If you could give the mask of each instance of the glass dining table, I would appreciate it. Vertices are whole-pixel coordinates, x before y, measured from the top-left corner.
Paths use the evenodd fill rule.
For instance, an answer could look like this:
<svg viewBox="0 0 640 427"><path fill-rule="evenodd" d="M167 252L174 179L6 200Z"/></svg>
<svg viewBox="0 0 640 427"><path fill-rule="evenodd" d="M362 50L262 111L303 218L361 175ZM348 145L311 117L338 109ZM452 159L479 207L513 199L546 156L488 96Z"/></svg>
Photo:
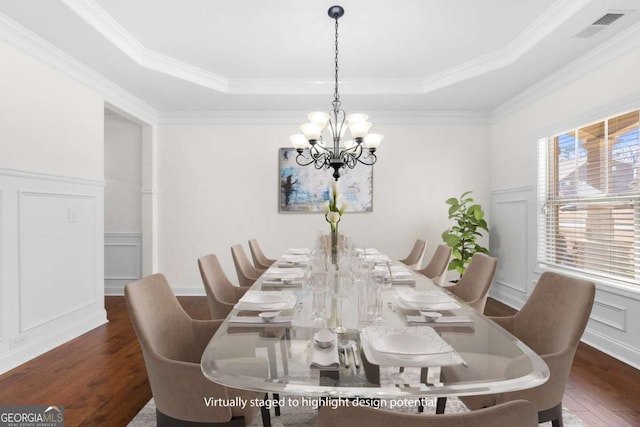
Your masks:
<svg viewBox="0 0 640 427"><path fill-rule="evenodd" d="M233 388L295 396L338 398L404 399L501 393L535 387L547 381L549 374L548 366L535 352L495 323L419 273L407 270L404 278L381 292L382 304L377 318L364 323L359 305L366 283L340 295L341 309L336 324L336 295L328 296L329 313L333 312L333 331L339 326L342 332L333 337L329 334L327 346L319 337L327 332L314 316L312 292L306 281L280 283L270 280L269 269L254 285L223 322L204 351L201 361L202 372L210 381ZM425 318L420 309L427 307L438 311L442 317L436 320ZM420 306L421 299L436 297L435 305Z"/></svg>

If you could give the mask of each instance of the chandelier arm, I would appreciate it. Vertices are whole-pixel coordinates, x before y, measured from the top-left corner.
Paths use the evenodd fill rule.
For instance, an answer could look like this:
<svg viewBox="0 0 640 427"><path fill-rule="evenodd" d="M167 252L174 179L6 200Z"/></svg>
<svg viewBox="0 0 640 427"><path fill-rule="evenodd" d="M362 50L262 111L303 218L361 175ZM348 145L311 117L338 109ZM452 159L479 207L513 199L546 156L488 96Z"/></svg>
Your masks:
<svg viewBox="0 0 640 427"><path fill-rule="evenodd" d="M308 158L304 156L303 152L300 152L296 157L296 163L301 166L307 166L315 162L316 161L311 155L311 159L306 159Z"/></svg>
<svg viewBox="0 0 640 427"><path fill-rule="evenodd" d="M377 159L377 157L375 153L370 151L368 155L363 158L362 156L355 158L356 161L364 165L371 166L376 163ZM368 161L367 160L367 159L372 159Z"/></svg>

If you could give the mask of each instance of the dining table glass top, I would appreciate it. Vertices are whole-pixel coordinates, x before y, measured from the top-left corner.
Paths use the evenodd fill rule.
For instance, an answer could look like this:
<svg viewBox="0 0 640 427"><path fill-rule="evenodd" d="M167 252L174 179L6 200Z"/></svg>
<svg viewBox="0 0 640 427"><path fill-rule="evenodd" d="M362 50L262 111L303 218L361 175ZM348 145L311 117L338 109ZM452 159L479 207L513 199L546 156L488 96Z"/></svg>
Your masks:
<svg viewBox="0 0 640 427"><path fill-rule="evenodd" d="M345 273L334 269L327 274L326 315L319 320L313 302L315 292L305 266L286 270L276 264L253 285L220 326L203 353L201 364L204 375L212 381L232 388L305 396L384 398L493 394L530 388L544 383L549 377L548 367L536 353L501 327L419 273L406 269L399 280L380 290L381 302L374 317L362 305L367 292L367 281L341 276ZM400 266L394 266L396 272L404 269Z"/></svg>

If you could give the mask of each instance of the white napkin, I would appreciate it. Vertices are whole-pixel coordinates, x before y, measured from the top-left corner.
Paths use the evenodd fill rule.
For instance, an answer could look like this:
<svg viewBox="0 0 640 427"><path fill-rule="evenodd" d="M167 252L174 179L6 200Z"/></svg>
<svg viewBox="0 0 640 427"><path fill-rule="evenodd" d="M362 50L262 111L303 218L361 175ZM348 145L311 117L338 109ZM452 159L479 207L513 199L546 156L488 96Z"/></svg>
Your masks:
<svg viewBox="0 0 640 427"><path fill-rule="evenodd" d="M307 256L303 255L283 254L277 262L277 266L283 268L287 268L294 267L307 264L309 260Z"/></svg>
<svg viewBox="0 0 640 427"><path fill-rule="evenodd" d="M310 365L311 368L338 370L340 367L337 343L337 336L334 340L332 347L326 348L321 348L316 344L313 345L312 361Z"/></svg>
<svg viewBox="0 0 640 427"><path fill-rule="evenodd" d="M434 320L428 320L424 317L419 315L416 316L412 315L406 315L407 323L412 324L422 324L432 326L465 326L472 325L473 323L469 316L443 316Z"/></svg>
<svg viewBox="0 0 640 427"><path fill-rule="evenodd" d="M299 255L307 255L311 253L310 249L306 248L290 248L286 250L288 254Z"/></svg>
<svg viewBox="0 0 640 427"><path fill-rule="evenodd" d="M373 248L356 248L355 250L359 255L379 254L379 252L377 249Z"/></svg>
<svg viewBox="0 0 640 427"><path fill-rule="evenodd" d="M292 278L303 277L304 273L303 269L298 267L286 268L277 268L271 267L264 273L265 277L272 278L272 279L277 278Z"/></svg>
<svg viewBox="0 0 640 427"><path fill-rule="evenodd" d="M266 326L273 325L283 326L283 324L291 324L292 316L279 316L273 319L269 322L265 322L264 320L259 317L255 316L240 316L234 315L230 316L228 322L235 326L236 324L247 325L253 326L258 325Z"/></svg>
<svg viewBox="0 0 640 427"><path fill-rule="evenodd" d="M274 268L272 267L264 273L264 278L261 282L262 285L273 286L297 286L301 285L304 274L304 270L296 267L288 268Z"/></svg>
<svg viewBox="0 0 640 427"><path fill-rule="evenodd" d="M375 253L377 254L371 254L367 253L365 257L366 260L376 262L383 262L390 261L390 259L387 255L381 254Z"/></svg>

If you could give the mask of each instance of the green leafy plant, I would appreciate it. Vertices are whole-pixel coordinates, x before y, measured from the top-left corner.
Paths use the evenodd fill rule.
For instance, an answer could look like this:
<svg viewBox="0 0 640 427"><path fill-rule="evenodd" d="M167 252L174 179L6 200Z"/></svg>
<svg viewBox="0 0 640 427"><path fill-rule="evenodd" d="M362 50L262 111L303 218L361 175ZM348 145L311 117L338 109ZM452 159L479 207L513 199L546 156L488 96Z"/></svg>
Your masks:
<svg viewBox="0 0 640 427"><path fill-rule="evenodd" d="M452 248L452 259L449 264L448 270L455 270L462 276L466 270L467 266L475 252L480 252L488 254L488 250L477 243L477 238L482 236L481 230L489 231L486 221L484 218L485 213L480 205L473 203L473 198L469 196L472 191L467 191L461 195L459 199L455 198L449 198L445 203L449 205L448 218L455 220L455 224L442 233L443 240L448 246Z"/></svg>

